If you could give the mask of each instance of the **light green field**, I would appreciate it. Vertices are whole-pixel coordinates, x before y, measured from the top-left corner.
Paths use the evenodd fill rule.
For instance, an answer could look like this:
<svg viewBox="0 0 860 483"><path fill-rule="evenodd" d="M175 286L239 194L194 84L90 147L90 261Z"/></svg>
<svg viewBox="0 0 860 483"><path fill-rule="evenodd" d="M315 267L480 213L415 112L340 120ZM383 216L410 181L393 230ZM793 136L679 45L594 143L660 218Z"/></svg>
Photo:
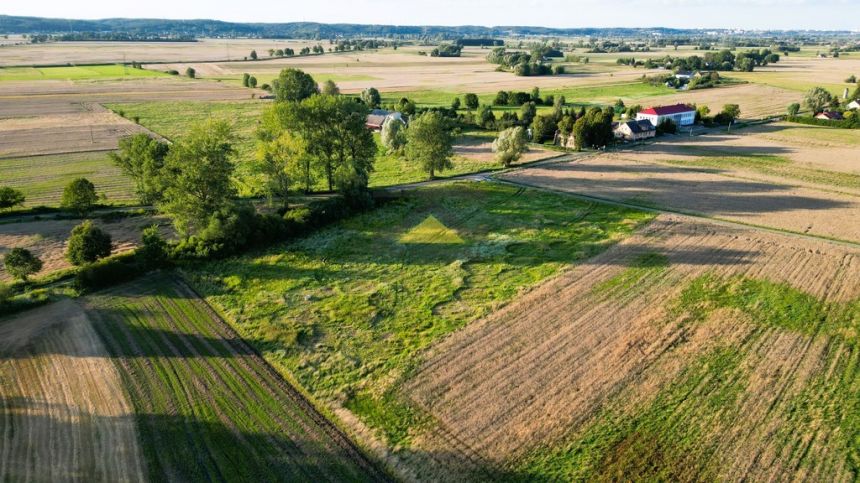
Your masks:
<svg viewBox="0 0 860 483"><path fill-rule="evenodd" d="M799 78L791 74L776 72L732 72L725 76L730 79L735 79L790 90L801 92L806 92L816 87L823 87L835 95L841 96L845 88L854 89L857 85L841 83L824 83L809 79Z"/></svg>
<svg viewBox="0 0 860 483"><path fill-rule="evenodd" d="M128 66L116 64L108 65L80 66L46 67L41 68L27 67L0 68L0 81L62 80L91 80L150 77L164 77L169 75L162 72L140 69L135 69Z"/></svg>
<svg viewBox="0 0 860 483"><path fill-rule="evenodd" d="M653 215L610 206L590 204L560 195L495 184L466 182L421 188L407 197L345 221L302 240L234 259L207 263L188 272L194 285L220 312L278 368L294 376L313 396L345 405L369 425L382 431L391 444L407 443L420 418L399 398L398 388L420 361L421 351L449 333L511 301L523 289L555 275L561 268L601 252Z"/></svg>
<svg viewBox="0 0 860 483"><path fill-rule="evenodd" d="M26 197L25 206L31 207L40 205L51 206L58 206L64 187L72 180L79 177L84 177L93 182L98 193L106 195L105 202L113 204L133 203L135 199L131 181L123 175L119 169L113 165L106 153L74 153L70 154L37 156L0 160L0 186L9 186L23 191Z"/></svg>

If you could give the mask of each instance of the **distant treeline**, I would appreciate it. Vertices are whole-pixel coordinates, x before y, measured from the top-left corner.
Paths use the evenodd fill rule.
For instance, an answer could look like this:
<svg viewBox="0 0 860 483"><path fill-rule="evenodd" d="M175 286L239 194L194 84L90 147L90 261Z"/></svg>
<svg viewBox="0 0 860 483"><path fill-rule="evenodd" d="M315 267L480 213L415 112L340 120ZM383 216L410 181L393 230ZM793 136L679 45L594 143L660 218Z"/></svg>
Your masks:
<svg viewBox="0 0 860 483"><path fill-rule="evenodd" d="M99 32L79 32L77 33L59 34L55 35L47 34L36 34L29 37L31 43L40 43L52 41L90 41L113 42L198 42L194 37L168 37L146 34L132 34L120 32L113 32L109 33Z"/></svg>
<svg viewBox="0 0 860 483"><path fill-rule="evenodd" d="M722 36L747 39L766 38L801 38L808 39L838 36L851 37L851 32L826 32L818 33L773 31L752 32L737 34L730 30L711 30L656 28L553 28L530 26L413 26L338 24L328 24L309 22L275 23L237 23L212 20L130 19L119 18L95 20L82 20L11 16L0 15L0 34L74 34L82 32L126 33L130 35L189 38L212 37L290 38L324 39L346 37L375 37L409 39L422 39L426 38L451 40L462 39L467 42L482 42L476 45L500 46L493 40L494 44L483 44L486 40L516 36L558 36L654 39L655 35L663 42L676 43L676 39L718 38ZM770 42L755 42L761 46L770 45Z"/></svg>

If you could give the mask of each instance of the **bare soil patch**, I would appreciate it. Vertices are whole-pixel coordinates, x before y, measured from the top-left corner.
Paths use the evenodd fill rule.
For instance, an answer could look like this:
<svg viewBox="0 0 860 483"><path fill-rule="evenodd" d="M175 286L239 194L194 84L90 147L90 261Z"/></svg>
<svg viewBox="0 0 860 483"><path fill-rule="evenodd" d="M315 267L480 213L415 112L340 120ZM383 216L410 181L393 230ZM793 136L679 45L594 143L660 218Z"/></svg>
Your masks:
<svg viewBox="0 0 860 483"><path fill-rule="evenodd" d="M459 139L453 147L455 156L471 161L484 162L492 162L495 158L495 154L492 149L492 142L481 138L464 137ZM548 150L540 147L530 146L528 151L521 156L517 163L525 163L547 158L560 154L557 152Z"/></svg>
<svg viewBox="0 0 860 483"><path fill-rule="evenodd" d="M439 434L428 432L417 441L418 448L461 447L507 471L517 466L514 462L603 424L608 412L620 420L637 417L662 395L689 377L692 362L722 347L738 353L738 362L727 370L728 382L705 379L692 387L686 398L672 401L671 419L689 425L699 444L686 460L661 461L660 446L647 456L658 471L664 466L681 480L712 473L729 480L818 478L826 474L834 482L852 479L844 447L836 443L832 422L805 426L794 418L796 397L827 398L817 387L822 380L837 384L845 346L840 337L809 335L766 326L730 309L715 311L704 320L689 324L686 313L673 313L673 304L691 280L707 274L726 279L739 276L786 285L832 303L851 302L860 297L860 250L784 235L724 226L676 215L662 215L644 229L603 254L559 276L497 312L465 328L433 348L405 392L445 430ZM605 476L627 474L623 463L658 443L651 441L620 440L608 459L602 461ZM658 268L636 271L634 261L652 252L665 257L666 263ZM729 399L722 393L726 385L741 388ZM792 451L807 443L808 454Z"/></svg>
<svg viewBox="0 0 860 483"><path fill-rule="evenodd" d="M5 481L76 481L93 478L104 481L146 481L145 465L139 445L133 410L114 365L86 315L73 301L62 301L0 322L0 445L0 477Z"/></svg>
<svg viewBox="0 0 860 483"><path fill-rule="evenodd" d="M72 266L65 258L66 244L72 228L81 223L81 220L53 220L49 221L34 221L19 223L0 224L0 256L13 248L20 247L29 249L44 262L43 270L37 275L43 275ZM172 231L165 219L143 216L128 218L114 222L94 221L95 224L109 233L113 241L113 253L121 253L134 249L140 241L141 229L157 223L167 236L172 236ZM4 268L0 265L0 280L8 280L9 277Z"/></svg>
<svg viewBox="0 0 860 483"><path fill-rule="evenodd" d="M856 221L860 215L860 200L855 196L766 181L759 181L725 175L711 170L695 170L651 163L640 159L641 154L624 152L592 157L581 161L548 165L502 175L506 179L521 183L618 201L665 208L762 226L847 240L860 241L860 225Z"/></svg>

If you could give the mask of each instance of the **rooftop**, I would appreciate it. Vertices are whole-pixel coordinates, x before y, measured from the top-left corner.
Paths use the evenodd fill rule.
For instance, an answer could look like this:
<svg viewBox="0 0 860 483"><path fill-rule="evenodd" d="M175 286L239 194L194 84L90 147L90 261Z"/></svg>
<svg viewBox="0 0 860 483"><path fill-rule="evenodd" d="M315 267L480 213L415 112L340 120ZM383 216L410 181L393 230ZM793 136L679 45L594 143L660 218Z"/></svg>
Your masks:
<svg viewBox="0 0 860 483"><path fill-rule="evenodd" d="M695 112L695 109L687 105L683 104L675 104L677 105L665 106L659 106L650 108L640 111L640 114L651 115L663 116L683 113L690 112Z"/></svg>

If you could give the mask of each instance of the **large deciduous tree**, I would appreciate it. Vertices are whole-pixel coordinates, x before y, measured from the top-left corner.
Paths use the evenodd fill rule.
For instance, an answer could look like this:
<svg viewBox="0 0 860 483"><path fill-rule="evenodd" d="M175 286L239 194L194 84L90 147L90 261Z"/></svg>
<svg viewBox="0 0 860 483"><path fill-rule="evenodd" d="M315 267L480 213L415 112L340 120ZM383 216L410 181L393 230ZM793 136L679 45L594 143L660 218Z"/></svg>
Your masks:
<svg viewBox="0 0 860 483"><path fill-rule="evenodd" d="M506 129L499 133L498 138L492 143L492 148L496 155L496 160L506 167L510 166L514 162L520 159L521 155L528 150L528 142L525 129L519 126Z"/></svg>
<svg viewBox="0 0 860 483"><path fill-rule="evenodd" d="M156 202L160 199L162 188L160 176L165 157L170 149L168 144L154 139L145 134L141 133L119 140L119 151L109 154L112 161L134 182L136 195L142 204L151 204Z"/></svg>
<svg viewBox="0 0 860 483"><path fill-rule="evenodd" d="M61 200L61 207L67 210L72 211L81 215L88 213L97 202L98 198L94 184L85 178L76 178L69 183L64 189Z"/></svg>
<svg viewBox="0 0 860 483"><path fill-rule="evenodd" d="M291 101L295 102L304 100L320 92L314 78L301 70L291 68L282 70L277 79L273 79L272 88L277 101Z"/></svg>
<svg viewBox="0 0 860 483"><path fill-rule="evenodd" d="M73 228L68 242L66 254L67 259L73 264L78 266L94 262L111 254L112 241L110 235L94 225L90 220L86 220L81 224Z"/></svg>
<svg viewBox="0 0 860 483"><path fill-rule="evenodd" d="M228 205L235 194L232 179L235 167L232 159L236 152L233 146L234 138L231 127L225 120L209 120L192 126L187 135L176 142L164 160L163 175L164 189L162 199L158 205L161 211L171 218L177 230L184 235L193 234L205 225L210 215Z"/></svg>
<svg viewBox="0 0 860 483"><path fill-rule="evenodd" d="M381 102L381 96L378 90L374 87L370 87L361 92L360 99L370 108L373 109L378 108Z"/></svg>
<svg viewBox="0 0 860 483"><path fill-rule="evenodd" d="M25 199L25 195L20 191L10 187L0 187L0 210L10 209L16 206L24 204Z"/></svg>
<svg viewBox="0 0 860 483"><path fill-rule="evenodd" d="M310 156L307 149L307 144L301 136L296 133L285 131L275 138L268 141L259 142L254 170L265 179L265 189L270 201L279 198L286 206L290 190L298 182L306 193L313 188L313 170Z"/></svg>
<svg viewBox="0 0 860 483"><path fill-rule="evenodd" d="M816 87L811 90L805 95L804 102L809 109L815 114L817 114L825 110L833 101L833 97L831 93L825 89L820 87Z"/></svg>
<svg viewBox="0 0 860 483"><path fill-rule="evenodd" d="M429 111L413 119L406 131L406 155L408 159L419 163L432 180L436 173L453 167L451 160L453 153L453 137L447 120L440 112Z"/></svg>

